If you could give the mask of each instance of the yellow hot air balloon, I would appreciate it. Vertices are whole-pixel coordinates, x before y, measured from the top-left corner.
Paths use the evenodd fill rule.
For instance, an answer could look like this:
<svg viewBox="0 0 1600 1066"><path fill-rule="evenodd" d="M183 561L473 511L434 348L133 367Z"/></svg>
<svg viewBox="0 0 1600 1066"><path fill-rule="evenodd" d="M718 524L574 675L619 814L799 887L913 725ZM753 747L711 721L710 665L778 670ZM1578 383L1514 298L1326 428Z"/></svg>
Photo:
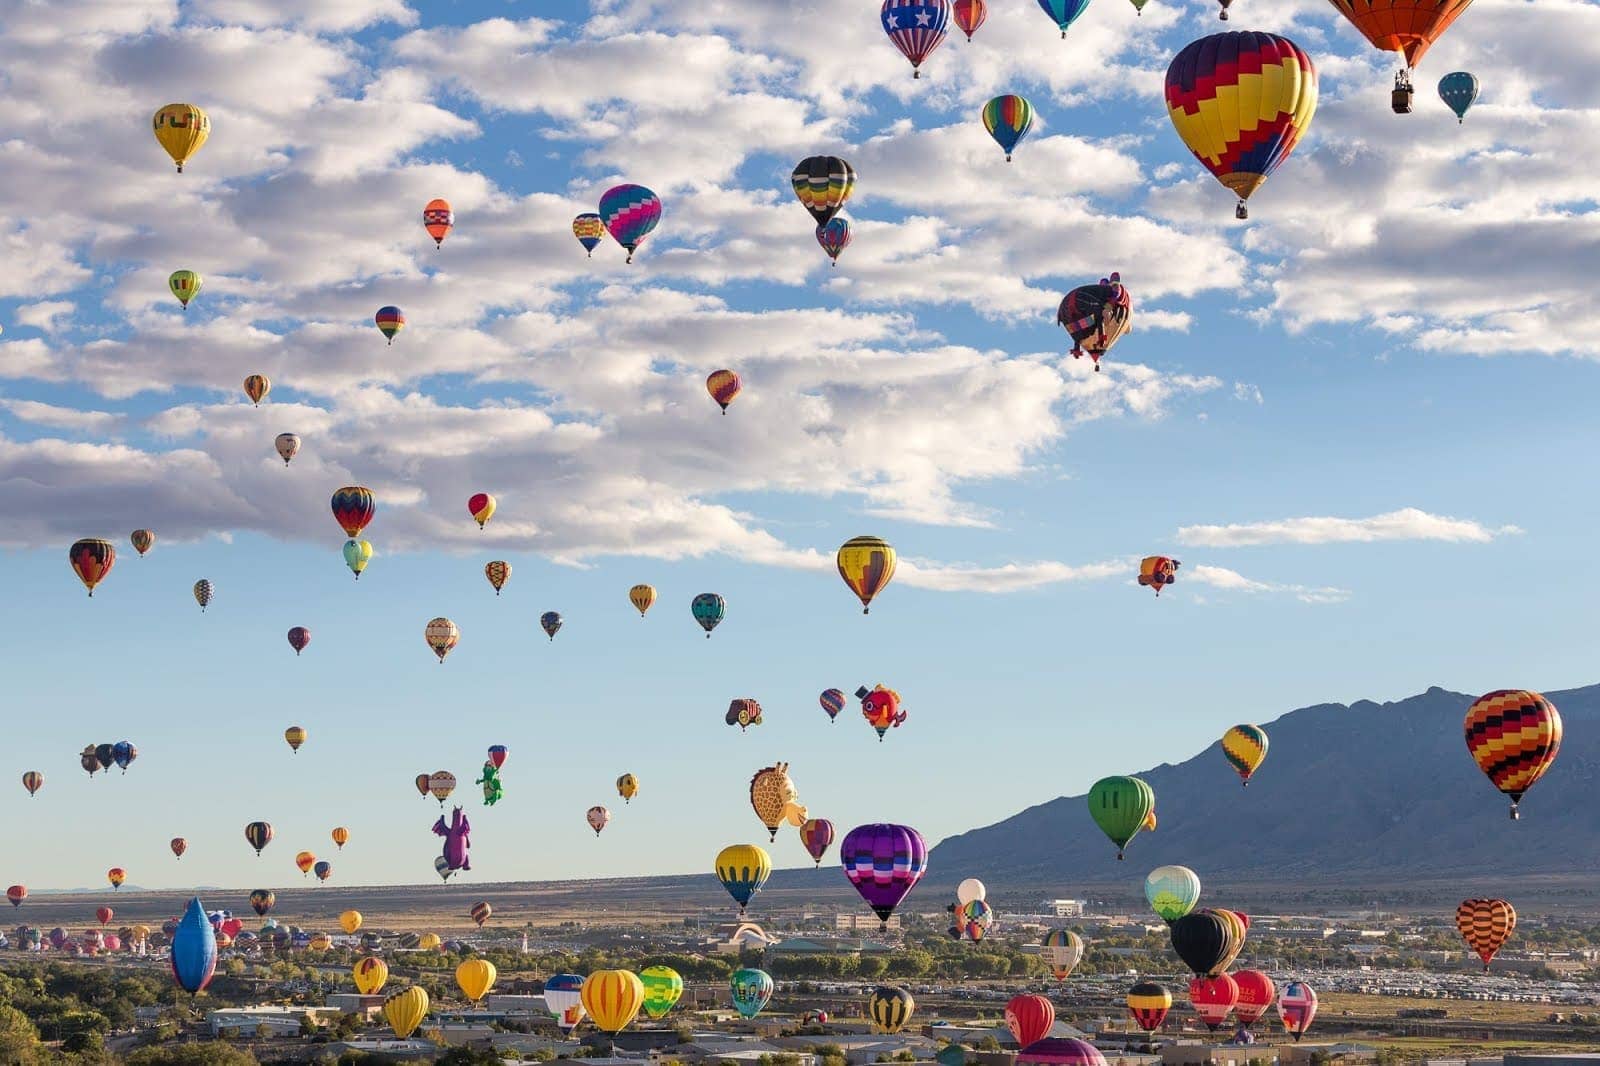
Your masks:
<svg viewBox="0 0 1600 1066"><path fill-rule="evenodd" d="M379 992L387 981L389 973L387 965L383 959L369 956L363 958L356 963L353 970L354 982L359 993L363 995L372 995Z"/></svg>
<svg viewBox="0 0 1600 1066"><path fill-rule="evenodd" d="M581 1003L601 1031L615 1035L628 1026L638 1014L643 1004L644 990L642 981L635 973L625 970L600 970L592 973L585 979L581 992Z"/></svg>
<svg viewBox="0 0 1600 1066"><path fill-rule="evenodd" d="M617 778L616 785L619 795L627 802L631 802L631 798L638 793L638 783L636 777L630 773L626 773Z"/></svg>
<svg viewBox="0 0 1600 1066"><path fill-rule="evenodd" d="M869 613L871 600L894 578L897 556L893 547L880 538L872 536L858 536L845 543L838 551L836 562L841 577L862 602L864 615Z"/></svg>
<svg viewBox="0 0 1600 1066"><path fill-rule="evenodd" d="M628 595L630 601L643 618L656 599L656 591L653 586L646 584L637 584L630 589Z"/></svg>
<svg viewBox="0 0 1600 1066"><path fill-rule="evenodd" d="M244 379L243 388L245 393L255 406L259 406L260 401L270 392L271 385L269 380L265 375L257 374L251 374Z"/></svg>
<svg viewBox="0 0 1600 1066"><path fill-rule="evenodd" d="M421 936L419 940L418 946L420 950L433 951L438 950L442 944L441 938L437 934L431 933L426 933Z"/></svg>
<svg viewBox="0 0 1600 1066"><path fill-rule="evenodd" d="M284 737L287 744L291 747L292 751L297 752L299 748L306 740L308 735L306 730L299 726L292 726L285 730Z"/></svg>
<svg viewBox="0 0 1600 1066"><path fill-rule="evenodd" d="M413 985L392 993L385 999L383 1007L385 1017L398 1039L406 1039L419 1027L429 1010L429 998L425 990L419 986Z"/></svg>
<svg viewBox="0 0 1600 1066"><path fill-rule="evenodd" d="M340 926L346 934L354 934L361 928L363 920L362 915L354 909L342 912L338 919Z"/></svg>
<svg viewBox="0 0 1600 1066"><path fill-rule="evenodd" d="M456 981L462 992L470 1002L476 1004L485 996L492 987L497 977L496 967L486 959L472 958L462 962L456 969Z"/></svg>
<svg viewBox="0 0 1600 1066"><path fill-rule="evenodd" d="M331 937L325 934L319 934L311 938L307 949L314 951L329 951L333 946L333 942Z"/></svg>
<svg viewBox="0 0 1600 1066"><path fill-rule="evenodd" d="M186 311L188 302L198 294L203 286L203 277L198 271L184 269L173 272L169 277L169 288L172 293L180 302L182 306Z"/></svg>
<svg viewBox="0 0 1600 1066"><path fill-rule="evenodd" d="M178 172L182 173L184 165L207 141L210 131L210 119L204 110L191 104L175 103L160 108L153 116L153 132L158 142L174 161Z"/></svg>
<svg viewBox="0 0 1600 1066"><path fill-rule="evenodd" d="M316 862L316 856L311 851L300 851L295 858L295 863L303 875L307 875L314 866Z"/></svg>

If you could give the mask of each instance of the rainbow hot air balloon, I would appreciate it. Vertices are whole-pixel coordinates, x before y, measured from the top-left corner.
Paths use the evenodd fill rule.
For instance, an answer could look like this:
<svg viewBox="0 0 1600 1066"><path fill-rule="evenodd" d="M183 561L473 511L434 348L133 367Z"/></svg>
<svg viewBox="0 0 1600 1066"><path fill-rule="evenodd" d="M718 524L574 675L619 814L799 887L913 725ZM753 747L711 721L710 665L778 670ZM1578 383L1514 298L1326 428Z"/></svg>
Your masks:
<svg viewBox="0 0 1600 1066"><path fill-rule="evenodd" d="M273 827L265 821L256 821L247 824L244 831L245 838L259 858L262 851L272 839L274 834Z"/></svg>
<svg viewBox="0 0 1600 1066"><path fill-rule="evenodd" d="M818 226L816 236L819 245L832 262L836 268L839 255L848 247L852 239L852 230L850 220L841 215L831 219L825 224Z"/></svg>
<svg viewBox="0 0 1600 1066"><path fill-rule="evenodd" d="M307 731L301 726L292 726L285 730L284 737L286 742L291 748L293 753L297 751L307 738Z"/></svg>
<svg viewBox="0 0 1600 1066"><path fill-rule="evenodd" d="M1143 1032L1149 1033L1160 1027L1172 1005L1172 997L1170 991L1160 984L1149 981L1140 981L1130 988L1125 1001L1130 1015Z"/></svg>
<svg viewBox="0 0 1600 1066"><path fill-rule="evenodd" d="M1515 909L1507 900L1477 898L1465 900L1458 906L1456 913L1456 925L1462 937L1480 958L1487 973L1495 954L1511 936L1517 921Z"/></svg>
<svg viewBox="0 0 1600 1066"><path fill-rule="evenodd" d="M44 778L43 774L37 771L27 771L22 776L22 783L30 796L35 795L42 786L44 782Z"/></svg>
<svg viewBox="0 0 1600 1066"><path fill-rule="evenodd" d="M712 632L718 626L725 616L726 604L723 596L713 593L703 593L697 595L692 602L691 609L694 619L704 630L709 640Z"/></svg>
<svg viewBox="0 0 1600 1066"><path fill-rule="evenodd" d="M1188 867L1176 865L1164 865L1152 870L1145 879L1144 890L1147 900L1156 914L1169 923L1193 911L1200 895L1201 885L1198 875Z"/></svg>
<svg viewBox="0 0 1600 1066"><path fill-rule="evenodd" d="M184 165L207 141L211 127L210 119L203 109L190 104L177 103L165 105L155 112L152 121L154 135L160 145L174 161L178 172L182 174Z"/></svg>
<svg viewBox="0 0 1600 1066"><path fill-rule="evenodd" d="M742 390L742 383L738 374L729 369L719 369L711 373L706 380L706 390L719 405L724 416L729 406Z"/></svg>
<svg viewBox="0 0 1600 1066"><path fill-rule="evenodd" d="M835 835L835 829L832 822L824 819L809 819L800 826L800 835L803 846L818 867L827 850L833 842Z"/></svg>
<svg viewBox="0 0 1600 1066"><path fill-rule="evenodd" d="M563 618L558 612L550 611L542 614L540 618L540 626L552 643L555 636L563 626Z"/></svg>
<svg viewBox="0 0 1600 1066"><path fill-rule="evenodd" d="M425 628L425 638L428 645L434 652L441 666L446 657L459 641L459 628L449 618L437 617L428 622Z"/></svg>
<svg viewBox="0 0 1600 1066"><path fill-rule="evenodd" d="M846 697L843 691L835 688L823 690L819 697L819 703L830 719L830 723L835 720L845 705Z"/></svg>
<svg viewBox="0 0 1600 1066"><path fill-rule="evenodd" d="M1182 565L1179 561L1163 556L1149 556L1141 560L1138 584L1145 587L1152 587L1156 596L1159 597L1162 587L1175 583L1176 570Z"/></svg>
<svg viewBox="0 0 1600 1066"><path fill-rule="evenodd" d="M1239 988L1231 975L1224 973L1213 977L1195 977L1191 979L1189 987L1190 1000L1196 1014L1209 1031L1214 1032L1225 1022L1238 1000Z"/></svg>
<svg viewBox="0 0 1600 1066"><path fill-rule="evenodd" d="M879 986L868 995L868 1015L877 1031L888 1034L898 1033L909 1022L914 1012L915 1005L913 997L905 988L897 986Z"/></svg>
<svg viewBox="0 0 1600 1066"><path fill-rule="evenodd" d="M856 179L856 173L848 162L836 156L812 156L799 161L791 176L791 184L797 198L820 226L827 224L851 197Z"/></svg>
<svg viewBox="0 0 1600 1066"><path fill-rule="evenodd" d="M600 243L606 232L605 225L599 214L585 212L576 216L572 223L573 234L592 259L592 250Z"/></svg>
<svg viewBox="0 0 1600 1066"><path fill-rule="evenodd" d="M858 536L846 542L837 552L836 565L842 579L863 604L863 614L869 614L871 601L889 584L894 575L897 558L894 548L880 538L873 536Z"/></svg>
<svg viewBox="0 0 1600 1066"><path fill-rule="evenodd" d="M945 38L951 12L949 0L883 0L880 15L882 26L891 41L913 66L914 78L920 78L920 66Z"/></svg>
<svg viewBox="0 0 1600 1066"><path fill-rule="evenodd" d="M1314 1019L1317 1008L1317 996L1311 986L1301 981L1290 981L1284 987L1278 998L1277 1007L1278 1013L1285 1030L1298 1043Z"/></svg>
<svg viewBox="0 0 1600 1066"><path fill-rule="evenodd" d="M641 971L639 976L644 989L643 1010L653 1021L664 1017L681 998L684 988L683 979L677 971L664 965L653 965Z"/></svg>
<svg viewBox="0 0 1600 1066"><path fill-rule="evenodd" d="M1096 823L1118 848L1118 860L1123 859L1126 846L1141 829L1154 808L1154 794L1149 785L1140 779L1126 776L1114 776L1099 780L1092 786L1087 798L1091 814Z"/></svg>
<svg viewBox="0 0 1600 1066"><path fill-rule="evenodd" d="M467 503L468 510L471 515L479 524L480 530L484 528L487 522L494 514L498 503L491 494L479 492L470 497Z"/></svg>
<svg viewBox="0 0 1600 1066"><path fill-rule="evenodd" d="M1069 334L1073 341L1071 353L1075 359L1086 354L1090 356L1096 371L1100 370L1100 360L1131 327L1131 295L1120 279L1120 274L1114 272L1097 284L1080 286L1069 292L1058 307L1057 321Z"/></svg>
<svg viewBox="0 0 1600 1066"><path fill-rule="evenodd" d="M353 979L358 992L363 995L373 995L379 993L388 980L389 972L387 965L383 959L371 956L358 960L353 969Z"/></svg>
<svg viewBox="0 0 1600 1066"><path fill-rule="evenodd" d="M308 628L301 626L295 626L287 631L287 641L298 657L305 647L309 645L311 638L311 633Z"/></svg>
<svg viewBox="0 0 1600 1066"><path fill-rule="evenodd" d="M110 541L96 538L88 538L75 541L69 550L69 564L88 591L88 595L92 598L94 590L114 566L116 555L115 547Z"/></svg>
<svg viewBox="0 0 1600 1066"><path fill-rule="evenodd" d="M1276 996L1276 986L1266 974L1259 971L1246 969L1235 972L1232 976L1238 989L1238 999L1233 1010L1240 1024L1247 1028L1259 1020L1272 1005Z"/></svg>
<svg viewBox="0 0 1600 1066"><path fill-rule="evenodd" d="M457 983L463 994L471 1003L476 1004L490 991L497 977L497 970L493 963L481 958L466 959L458 965L455 975Z"/></svg>
<svg viewBox="0 0 1600 1066"><path fill-rule="evenodd" d="M897 824L877 823L858 826L847 834L840 846L841 863L847 878L879 918L885 932L890 917L898 905L923 877L927 864L927 847L921 834L911 827Z"/></svg>
<svg viewBox="0 0 1600 1066"><path fill-rule="evenodd" d="M771 976L761 969L741 968L730 974L730 992L732 1003L742 1018L751 1019L757 1016L770 1001L775 987Z"/></svg>
<svg viewBox="0 0 1600 1066"><path fill-rule="evenodd" d="M406 319L402 310L396 306L386 305L376 312L374 318L377 327L392 347L393 338L406 326Z"/></svg>
<svg viewBox="0 0 1600 1066"><path fill-rule="evenodd" d="M1318 78L1310 57L1288 38L1264 32L1231 32L1205 37L1186 46L1173 60L1166 75L1166 101L1170 118L1181 139L1220 183L1237 195L1236 218L1248 218L1246 201L1291 153L1308 129L1318 100ZM1395 0L1410 5L1414 0Z"/></svg>
<svg viewBox="0 0 1600 1066"><path fill-rule="evenodd" d="M1058 980L1065 980L1081 960L1085 949L1083 940L1078 934L1070 930L1057 929L1047 933L1043 940L1041 953L1050 967L1053 975Z"/></svg>
<svg viewBox="0 0 1600 1066"><path fill-rule="evenodd" d="M151 549L156 538L154 533L147 529L135 529L130 535L130 543L141 558Z"/></svg>
<svg viewBox="0 0 1600 1066"><path fill-rule="evenodd" d="M192 897L172 936L170 962L175 982L188 993L196 994L208 985L214 973L217 956L216 933L198 897Z"/></svg>
<svg viewBox="0 0 1600 1066"><path fill-rule="evenodd" d="M1468 749L1478 766L1500 791L1511 798L1510 817L1514 820L1520 817L1519 803L1522 797L1549 769L1559 752L1563 731L1562 719L1555 707L1543 695L1527 690L1497 690L1480 698L1469 707L1464 722L1464 732Z"/></svg>
<svg viewBox="0 0 1600 1066"><path fill-rule="evenodd" d="M645 994L640 976L625 970L599 970L590 974L584 982L580 994L583 1007L599 1029L614 1036L630 1024L642 1008Z"/></svg>
<svg viewBox="0 0 1600 1066"><path fill-rule="evenodd" d="M1438 93L1441 99L1458 116L1458 124L1464 122L1465 115L1479 95L1479 83L1477 77L1468 72L1458 71L1446 74L1438 83Z"/></svg>
<svg viewBox="0 0 1600 1066"><path fill-rule="evenodd" d="M486 564L484 570L486 578L496 592L497 597L511 575L512 567L510 563L502 560L495 560Z"/></svg>
<svg viewBox="0 0 1600 1066"><path fill-rule="evenodd" d="M337 490L331 497L331 509L336 522L349 538L357 538L371 521L375 513L375 498L371 490L361 486L346 486Z"/></svg>
<svg viewBox="0 0 1600 1066"><path fill-rule="evenodd" d="M642 619L646 613L656 600L656 591L654 587L647 584L638 584L631 587L628 594L629 601L639 612Z"/></svg>
<svg viewBox="0 0 1600 1066"><path fill-rule="evenodd" d="M952 0L952 19L970 43L974 34L986 20L988 10L985 0Z"/></svg>
<svg viewBox="0 0 1600 1066"><path fill-rule="evenodd" d="M1242 784L1247 787L1251 777L1265 759L1268 748L1268 737L1264 730L1254 724L1240 724L1229 729L1221 739L1222 750L1229 763L1242 779Z"/></svg>
<svg viewBox="0 0 1600 1066"><path fill-rule="evenodd" d="M1472 0L1331 0L1333 6L1379 50L1398 52L1404 56L1406 66L1396 74L1391 108L1398 114L1410 113L1413 89L1410 75L1431 46L1469 5Z"/></svg>
<svg viewBox="0 0 1600 1066"><path fill-rule="evenodd" d="M1058 27L1062 39L1066 38L1068 28L1089 7L1089 0L1038 0L1040 6Z"/></svg>
<svg viewBox="0 0 1600 1066"><path fill-rule="evenodd" d="M198 271L184 269L173 272L169 277L169 288L185 310L188 304L200 291L203 286L203 277Z"/></svg>
<svg viewBox="0 0 1600 1066"><path fill-rule="evenodd" d="M599 214L610 234L628 253L627 262L631 264L635 250L657 226L662 215L662 203L653 191L641 185L625 184L608 189L602 196L599 203Z"/></svg>
<svg viewBox="0 0 1600 1066"><path fill-rule="evenodd" d="M442 246L442 242L452 229L455 221L453 209L447 200L436 198L426 204L423 211L423 223L427 232L436 241L436 249Z"/></svg>
<svg viewBox="0 0 1600 1066"><path fill-rule="evenodd" d="M384 1015L396 1037L402 1040L409 1038L418 1028L429 1011L430 1003L427 992L421 986L414 985L392 992L385 1000L383 1006Z"/></svg>
<svg viewBox="0 0 1600 1066"><path fill-rule="evenodd" d="M745 915L748 903L770 877L772 870L771 858L764 849L752 844L738 844L723 848L716 857L714 867L718 880L738 905L741 918Z"/></svg>
<svg viewBox="0 0 1600 1066"><path fill-rule="evenodd" d="M1032 104L1022 96L1010 94L995 97L988 101L981 110L981 118L987 131L1005 153L1006 162L1011 162L1014 148L1023 140L1031 129L1034 113Z"/></svg>
<svg viewBox="0 0 1600 1066"><path fill-rule="evenodd" d="M301 440L298 435L286 432L278 434L274 443L276 452L284 461L286 468L297 454L301 446Z"/></svg>

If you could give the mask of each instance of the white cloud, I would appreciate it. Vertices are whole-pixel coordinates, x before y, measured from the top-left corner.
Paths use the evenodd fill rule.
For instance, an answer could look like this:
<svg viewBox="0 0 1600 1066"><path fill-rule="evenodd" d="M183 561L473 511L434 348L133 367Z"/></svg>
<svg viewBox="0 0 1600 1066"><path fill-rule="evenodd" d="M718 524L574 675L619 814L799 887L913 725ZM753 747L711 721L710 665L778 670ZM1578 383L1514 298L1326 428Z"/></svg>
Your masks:
<svg viewBox="0 0 1600 1066"><path fill-rule="evenodd" d="M1185 568L1183 579L1226 591L1238 591L1250 593L1275 593L1291 595L1302 602L1315 605L1341 603L1350 597L1350 591L1335 587L1322 587L1266 582L1252 579L1228 568L1202 564Z"/></svg>
<svg viewBox="0 0 1600 1066"><path fill-rule="evenodd" d="M0 406L18 420L32 424L70 431L107 433L115 431L123 423L123 417L117 414L102 411L80 410L35 401L14 399L0 399Z"/></svg>
<svg viewBox="0 0 1600 1066"><path fill-rule="evenodd" d="M76 307L72 301L44 301L18 306L16 314L16 320L18 324L35 328L46 333L55 332L58 327L56 320L72 313Z"/></svg>
<svg viewBox="0 0 1600 1066"><path fill-rule="evenodd" d="M1519 534L1522 530L1512 525L1494 527L1472 520L1433 515L1416 508L1406 508L1366 518L1306 517L1243 524L1186 526L1178 529L1177 538L1182 544L1210 547L1230 547L1293 543L1298 544L1360 543L1384 541L1439 541L1461 543L1486 543L1500 536Z"/></svg>

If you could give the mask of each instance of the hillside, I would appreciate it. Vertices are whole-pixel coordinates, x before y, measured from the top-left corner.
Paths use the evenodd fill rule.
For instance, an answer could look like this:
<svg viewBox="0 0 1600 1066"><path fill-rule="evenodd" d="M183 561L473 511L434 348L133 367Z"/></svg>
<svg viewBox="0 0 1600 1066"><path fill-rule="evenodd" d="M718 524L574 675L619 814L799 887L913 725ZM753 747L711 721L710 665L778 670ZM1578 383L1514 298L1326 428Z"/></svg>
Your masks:
<svg viewBox="0 0 1600 1066"><path fill-rule="evenodd" d="M1141 775L1155 790L1159 830L1136 837L1123 864L1092 821L1083 796L1063 797L1023 811L1004 821L949 838L934 848L929 865L942 882L972 872L1014 885L1119 881L1163 863L1187 863L1212 880L1363 884L1384 884L1460 875L1474 880L1534 873L1567 874L1591 868L1600 849L1600 817L1594 808L1600 776L1600 686L1546 693L1564 717L1565 739L1557 763L1524 800L1522 820L1509 821L1506 801L1479 771L1466 750L1460 723L1474 696L1434 688L1396 703L1327 704L1304 708L1263 724L1270 737L1269 758L1244 790L1216 745L1180 764L1139 771L1135 764L1116 769Z"/></svg>

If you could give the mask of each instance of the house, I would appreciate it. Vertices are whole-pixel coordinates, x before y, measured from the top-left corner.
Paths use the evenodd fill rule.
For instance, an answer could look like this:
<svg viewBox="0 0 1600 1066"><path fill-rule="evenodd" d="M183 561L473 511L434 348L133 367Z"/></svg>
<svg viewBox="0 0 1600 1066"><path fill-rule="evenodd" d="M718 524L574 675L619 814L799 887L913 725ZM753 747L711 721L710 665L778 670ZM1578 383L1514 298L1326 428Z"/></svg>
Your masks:
<svg viewBox="0 0 1600 1066"><path fill-rule="evenodd" d="M818 1047L829 1045L839 1048L843 1053L849 1066L864 1066L877 1062L880 1056L891 1059L908 1050L919 1059L931 1059L938 1049L934 1042L920 1035L907 1033L891 1034L845 1034L834 1032L823 1035L808 1035L774 1038L771 1043L786 1052L813 1054Z"/></svg>
<svg viewBox="0 0 1600 1066"><path fill-rule="evenodd" d="M369 1018L381 1011L385 997L381 994L365 995L358 993L339 992L327 994L325 1001L327 1006L344 1014L354 1014Z"/></svg>
<svg viewBox="0 0 1600 1066"><path fill-rule="evenodd" d="M302 1019L309 1018L314 1026L331 1020L340 1012L328 1007L290 1007L270 1005L217 1009L206 1014L206 1023L213 1038L225 1033L251 1037L264 1030L272 1037L298 1036L302 1027Z"/></svg>
<svg viewBox="0 0 1600 1066"><path fill-rule="evenodd" d="M336 1056L349 1052L383 1055L386 1059L400 1059L432 1062L440 1055L438 1046L429 1041L418 1039L392 1040L365 1040L336 1042L326 1046Z"/></svg>

